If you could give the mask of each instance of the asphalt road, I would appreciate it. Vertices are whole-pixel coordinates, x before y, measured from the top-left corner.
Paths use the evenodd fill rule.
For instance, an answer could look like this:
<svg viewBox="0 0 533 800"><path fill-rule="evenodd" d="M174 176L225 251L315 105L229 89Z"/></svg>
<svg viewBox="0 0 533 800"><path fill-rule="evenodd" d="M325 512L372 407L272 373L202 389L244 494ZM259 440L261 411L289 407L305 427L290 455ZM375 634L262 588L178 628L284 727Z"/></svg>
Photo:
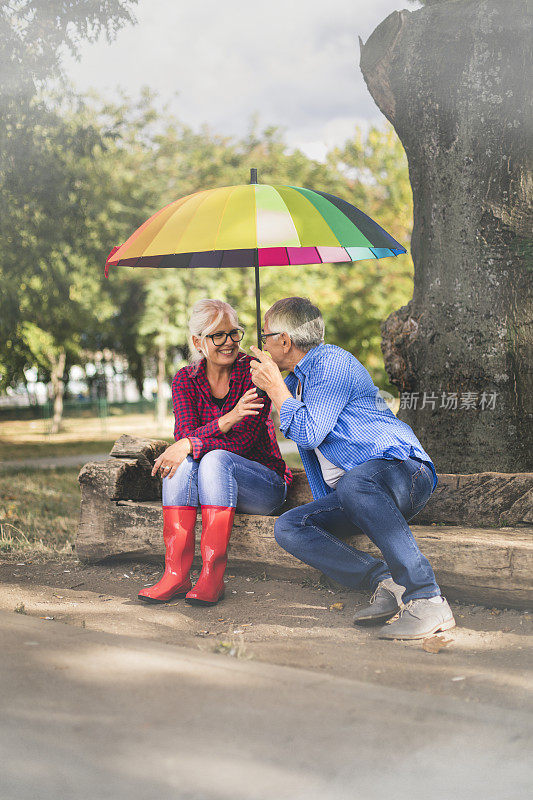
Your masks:
<svg viewBox="0 0 533 800"><path fill-rule="evenodd" d="M531 795L533 780L531 763L533 714L486 704L467 704L454 697L374 685L331 675L198 652L168 644L90 631L9 612L0 612L0 750L2 754L0 797L4 800L261 800L372 800L379 798L449 800L523 800Z"/></svg>

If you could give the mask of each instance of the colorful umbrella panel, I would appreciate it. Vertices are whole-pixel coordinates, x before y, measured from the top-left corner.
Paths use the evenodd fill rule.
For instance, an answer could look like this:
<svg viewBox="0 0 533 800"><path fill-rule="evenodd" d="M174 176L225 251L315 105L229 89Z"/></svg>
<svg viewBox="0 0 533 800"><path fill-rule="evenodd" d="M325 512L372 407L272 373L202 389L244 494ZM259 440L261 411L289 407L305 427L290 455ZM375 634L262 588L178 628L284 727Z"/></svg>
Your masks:
<svg viewBox="0 0 533 800"><path fill-rule="evenodd" d="M257 184L246 184L197 192L173 202L156 213L139 228L126 242L111 253L106 264L139 267L248 267L346 262L399 255L407 251L397 241L367 215L346 201L327 193L298 187Z"/></svg>

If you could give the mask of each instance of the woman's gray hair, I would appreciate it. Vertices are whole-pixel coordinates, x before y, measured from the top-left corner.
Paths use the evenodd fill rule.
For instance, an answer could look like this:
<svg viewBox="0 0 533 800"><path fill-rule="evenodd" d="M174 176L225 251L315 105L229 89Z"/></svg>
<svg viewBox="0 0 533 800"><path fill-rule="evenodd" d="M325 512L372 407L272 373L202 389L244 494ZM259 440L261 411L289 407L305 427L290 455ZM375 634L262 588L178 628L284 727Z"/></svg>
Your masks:
<svg viewBox="0 0 533 800"><path fill-rule="evenodd" d="M276 331L280 333L285 332L290 336L291 340L296 347L305 352L324 342L325 325L320 310L308 298L296 297L289 297L277 301L265 314L265 321L267 321L272 332Z"/></svg>
<svg viewBox="0 0 533 800"><path fill-rule="evenodd" d="M239 329L244 330L243 326L239 324L237 312L231 305L221 300L205 298L198 301L192 308L190 314L188 323L189 331L189 338L190 360L191 364L198 363L206 356L205 345L206 336L216 331L222 318L227 315L234 327ZM193 342L192 336L200 338L201 342L201 352L199 352Z"/></svg>

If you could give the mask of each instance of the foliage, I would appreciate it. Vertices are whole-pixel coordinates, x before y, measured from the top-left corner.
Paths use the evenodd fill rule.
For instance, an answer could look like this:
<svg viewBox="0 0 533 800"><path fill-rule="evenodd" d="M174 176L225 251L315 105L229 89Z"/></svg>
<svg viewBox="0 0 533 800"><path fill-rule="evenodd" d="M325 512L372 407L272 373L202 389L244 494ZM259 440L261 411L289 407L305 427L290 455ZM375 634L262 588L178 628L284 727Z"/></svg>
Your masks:
<svg viewBox="0 0 533 800"><path fill-rule="evenodd" d="M463 0L408 0L408 2L412 4L416 4L424 6L430 6L435 5L446 2L448 3L453 2L459 2Z"/></svg>
<svg viewBox="0 0 533 800"><path fill-rule="evenodd" d="M354 353L370 371L376 383L394 393L384 371L380 346L380 322L409 299L412 293L413 267L411 256L407 254L394 258L357 262L347 267L342 265L331 268L331 278L322 303L328 324L328 334L337 343ZM412 197L405 152L392 126L388 125L383 129L372 127L364 138L359 130L342 148L336 148L328 154L328 160L348 179L348 184L341 196L363 210L401 243L407 246L410 239L412 220Z"/></svg>
<svg viewBox="0 0 533 800"><path fill-rule="evenodd" d="M390 124L385 130L372 128L365 138L357 129L352 140L329 153L326 163L314 161L300 151L288 152L281 129L269 127L260 133L253 122L249 134L237 141L213 135L207 127L197 133L169 118L163 132L153 138L150 176L160 178L159 199L150 213L175 199L208 186L214 187L248 182L250 166L257 167L260 182L312 187L336 194L363 209L401 242L409 242L412 208L412 201L405 153ZM410 255L395 259L366 261L347 266L324 265L285 270L274 267L260 270L263 313L279 297L303 292L320 305L326 318L328 339L354 352L370 370L376 382L394 393L384 370L380 346L380 322L396 308L404 304L411 296L413 267ZM184 350L186 311L201 295L222 297L235 306L248 330L244 345L255 343L255 293L253 272L246 268L220 270L176 270L171 277L166 270L149 270L151 287L142 329L150 334L155 349L157 326L161 331L163 319L172 321L172 331L168 331L168 341ZM166 308L163 297L166 290L176 298ZM173 364L169 350L168 376Z"/></svg>
<svg viewBox="0 0 533 800"><path fill-rule="evenodd" d="M6 356L2 360L10 369L0 377L5 382L20 379L23 361L40 366L46 374L50 369L50 354L64 349L71 362L80 358L85 336L90 336L115 309L95 279L93 265L101 256L102 245L97 211L103 194L113 192L113 185L102 183L97 164L107 148L105 133L98 129L91 112L81 101L75 99L73 107L65 102L59 107L50 107L42 114L38 125L28 126L25 119L6 133L11 160L3 160L0 176L0 232L3 242L0 274L8 289L0 301L0 328Z"/></svg>
<svg viewBox="0 0 533 800"><path fill-rule="evenodd" d="M163 342L167 355L166 372L170 378L176 362L186 351L186 320L189 307L202 296L221 297L234 305L248 330L244 345L255 343L255 296L253 271L244 269L206 270L133 270L112 267L108 282L103 277L103 263L112 246L123 242L143 221L169 201L204 188L248 182L250 166L257 167L260 182L306 186L334 193L363 209L404 245L410 240L411 196L405 154L392 128L372 128L365 137L356 128L353 138L329 153L325 163L314 161L298 150L288 153L282 130L271 126L260 132L253 121L243 139L222 138L205 127L196 132L169 116L166 110L157 113L153 96L144 89L136 102L125 96L117 105L102 103L97 97L51 96L36 100L41 122L36 126L23 118L18 127L9 130L11 160L0 163L0 201L5 213L0 220L0 231L6 243L0 259L0 277L6 290L0 304L0 380L5 385L19 381L24 366L40 365L44 378L50 372L45 353L60 345L66 349L68 365L103 347L125 354L138 384L142 384L143 366L154 364ZM363 261L350 265L323 265L287 270L273 268L261 269L262 311L282 296L304 293L320 305L326 320L327 339L353 352L368 367L375 382L391 391L382 363L379 324L391 311L407 302L412 292L412 264L409 254L396 259Z"/></svg>
<svg viewBox="0 0 533 800"><path fill-rule="evenodd" d="M81 41L96 41L102 33L111 41L123 26L135 21L131 9L138 0L68 0L6 0L0 7L0 59L2 66L0 77L0 92L3 97L15 95L32 97L37 84L52 77L62 77L61 58L66 49L77 58Z"/></svg>
<svg viewBox="0 0 533 800"><path fill-rule="evenodd" d="M0 301L0 385L8 385L22 379L24 367L36 362L49 371L53 366L46 354L54 354L56 365L62 363L66 351L78 358L82 335L91 316L89 308L94 307L97 288L84 272L82 261L94 255L94 246L83 250L77 246L80 231L87 232L93 209L84 192L95 151L106 147L98 132L80 108L74 114L47 101L42 92L48 81L63 79L61 60L66 49L76 57L82 40L94 41L103 33L110 41L124 25L134 21L131 10L137 0L25 0L8 0L0 5L0 212L0 235L3 242L0 269L3 291ZM65 92L72 107L85 105ZM59 363L56 358L58 349L63 351ZM105 304L95 304L102 312Z"/></svg>

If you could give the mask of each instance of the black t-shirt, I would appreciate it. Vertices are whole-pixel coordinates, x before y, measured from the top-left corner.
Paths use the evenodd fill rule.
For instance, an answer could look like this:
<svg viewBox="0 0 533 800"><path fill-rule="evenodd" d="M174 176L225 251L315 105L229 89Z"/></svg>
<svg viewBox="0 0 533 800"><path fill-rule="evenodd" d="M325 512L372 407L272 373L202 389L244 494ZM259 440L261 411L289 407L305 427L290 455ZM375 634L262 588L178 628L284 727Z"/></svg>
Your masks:
<svg viewBox="0 0 533 800"><path fill-rule="evenodd" d="M221 398L220 398L215 397L211 392L211 397L212 399L219 408L222 409L224 404L227 399L229 395L229 390L225 397Z"/></svg>

